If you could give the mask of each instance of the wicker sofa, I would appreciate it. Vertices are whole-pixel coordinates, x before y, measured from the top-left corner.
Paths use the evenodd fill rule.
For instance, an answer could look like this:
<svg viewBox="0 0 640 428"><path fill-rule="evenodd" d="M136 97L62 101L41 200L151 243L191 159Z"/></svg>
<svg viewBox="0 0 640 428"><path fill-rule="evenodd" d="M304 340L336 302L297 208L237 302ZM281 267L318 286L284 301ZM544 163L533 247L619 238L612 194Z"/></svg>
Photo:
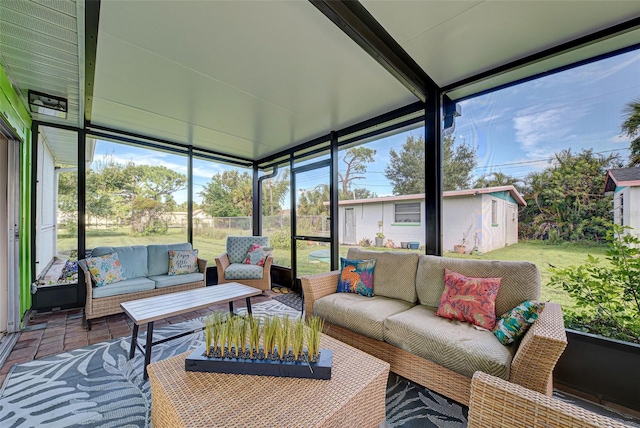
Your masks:
<svg viewBox="0 0 640 428"><path fill-rule="evenodd" d="M500 316L524 301L539 298L541 286L539 270L533 263L454 259L403 252L381 252L350 248L346 258L360 260L376 258L374 274L374 297L366 297L352 293L336 293L340 271L301 277L307 316L317 315L325 319L327 334L390 363L392 371L466 405L469 401L472 375L477 371L482 371L542 393L550 394L552 386L552 370L567 344L560 305L548 302L543 312L520 341L508 346L502 345L490 331L478 329L471 324L437 317L435 313L444 288L444 268L472 277L501 277L502 281L496 300L496 315Z"/></svg>
<svg viewBox="0 0 640 428"><path fill-rule="evenodd" d="M86 288L85 316L89 331L91 328L91 320L97 318L124 312L119 303L133 300L198 288L205 287L206 278L207 260L198 259L198 272L189 274L168 276L169 250L191 250L192 246L188 242L179 244L161 245L110 247L106 246L94 248L91 255L95 257L116 252L127 279L95 288L95 283L92 279L85 260L79 260L78 264L84 273Z"/></svg>

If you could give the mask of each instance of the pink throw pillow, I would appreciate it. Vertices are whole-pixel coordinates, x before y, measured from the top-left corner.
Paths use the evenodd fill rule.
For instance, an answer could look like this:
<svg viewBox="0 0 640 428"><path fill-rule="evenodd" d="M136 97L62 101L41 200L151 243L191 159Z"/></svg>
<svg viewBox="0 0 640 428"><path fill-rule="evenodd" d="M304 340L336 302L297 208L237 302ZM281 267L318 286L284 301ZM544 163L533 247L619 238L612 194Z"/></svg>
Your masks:
<svg viewBox="0 0 640 428"><path fill-rule="evenodd" d="M501 278L471 278L449 270L445 268L444 277L445 290L442 295L436 315L446 318L468 322L492 331L496 323L495 306L495 300L500 286Z"/></svg>

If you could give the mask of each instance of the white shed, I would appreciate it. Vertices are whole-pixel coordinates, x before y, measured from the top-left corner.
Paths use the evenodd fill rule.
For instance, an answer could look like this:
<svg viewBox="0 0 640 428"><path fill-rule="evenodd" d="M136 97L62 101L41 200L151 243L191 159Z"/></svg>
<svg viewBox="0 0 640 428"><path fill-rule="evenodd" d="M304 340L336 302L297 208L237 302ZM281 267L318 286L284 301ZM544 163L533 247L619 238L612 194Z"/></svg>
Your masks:
<svg viewBox="0 0 640 428"><path fill-rule="evenodd" d="M476 250L486 252L518 242L518 206L525 206L526 202L512 185L506 186L443 192L443 250L452 252L455 245L466 244L466 251ZM399 247L401 242L415 241L423 245L425 237L425 195L421 194L407 195L354 200L344 200L339 202L339 219L340 235L339 239L341 244L357 244L363 237L374 241L377 232L382 231L385 236L385 241L390 240Z"/></svg>
<svg viewBox="0 0 640 428"><path fill-rule="evenodd" d="M607 172L604 193L613 195L613 205L614 223L623 226L629 226L633 228L636 235L640 234L640 167L631 167L633 168L612 169Z"/></svg>

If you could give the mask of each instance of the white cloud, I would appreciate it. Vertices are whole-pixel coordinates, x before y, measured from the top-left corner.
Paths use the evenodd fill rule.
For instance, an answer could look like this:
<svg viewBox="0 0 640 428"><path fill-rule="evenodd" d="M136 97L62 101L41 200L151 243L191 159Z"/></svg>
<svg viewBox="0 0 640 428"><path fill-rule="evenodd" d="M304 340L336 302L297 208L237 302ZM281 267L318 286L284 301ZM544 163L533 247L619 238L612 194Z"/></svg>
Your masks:
<svg viewBox="0 0 640 428"><path fill-rule="evenodd" d="M554 106L537 105L522 110L516 113L513 120L516 139L527 158L538 159L550 156L557 151L558 147L569 147L568 141L579 138L575 131L584 117L588 114L590 109L584 105L558 105Z"/></svg>
<svg viewBox="0 0 640 428"><path fill-rule="evenodd" d="M610 137L606 139L607 144L608 143L617 144L622 144L629 145L632 139L629 137L625 135L621 134L617 134Z"/></svg>

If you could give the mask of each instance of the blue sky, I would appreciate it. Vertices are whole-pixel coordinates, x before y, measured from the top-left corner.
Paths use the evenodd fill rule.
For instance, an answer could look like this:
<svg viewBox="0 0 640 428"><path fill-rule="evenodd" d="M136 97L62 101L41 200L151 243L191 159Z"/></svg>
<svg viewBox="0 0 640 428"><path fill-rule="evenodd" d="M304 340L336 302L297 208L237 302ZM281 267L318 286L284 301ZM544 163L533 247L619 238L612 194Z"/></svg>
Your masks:
<svg viewBox="0 0 640 428"><path fill-rule="evenodd" d="M618 152L626 163L629 152L629 138L621 134L620 126L623 121L625 105L633 100L640 100L640 49L625 54L586 65L461 102L462 116L457 118L454 137L478 148L478 166L475 171L476 177L497 171L523 179L528 172L542 169L548 165L548 159L557 151L570 148L575 152L588 148L606 155L613 152ZM366 146L377 150L375 160L368 168L366 178L357 182L355 186L366 188L380 196L392 194L392 187L384 175L384 169L388 162L390 148L399 151L409 133L417 137L423 133L422 127L369 143ZM99 161L106 153L119 162L134 160L136 164L161 165L186 175L186 157L103 141L98 142L94 158ZM232 168L221 164L195 160L194 165L195 192L199 192L215 173ZM313 187L322 178L311 171L302 186ZM178 204L186 200L186 190L175 195ZM194 199L199 202L197 194Z"/></svg>

